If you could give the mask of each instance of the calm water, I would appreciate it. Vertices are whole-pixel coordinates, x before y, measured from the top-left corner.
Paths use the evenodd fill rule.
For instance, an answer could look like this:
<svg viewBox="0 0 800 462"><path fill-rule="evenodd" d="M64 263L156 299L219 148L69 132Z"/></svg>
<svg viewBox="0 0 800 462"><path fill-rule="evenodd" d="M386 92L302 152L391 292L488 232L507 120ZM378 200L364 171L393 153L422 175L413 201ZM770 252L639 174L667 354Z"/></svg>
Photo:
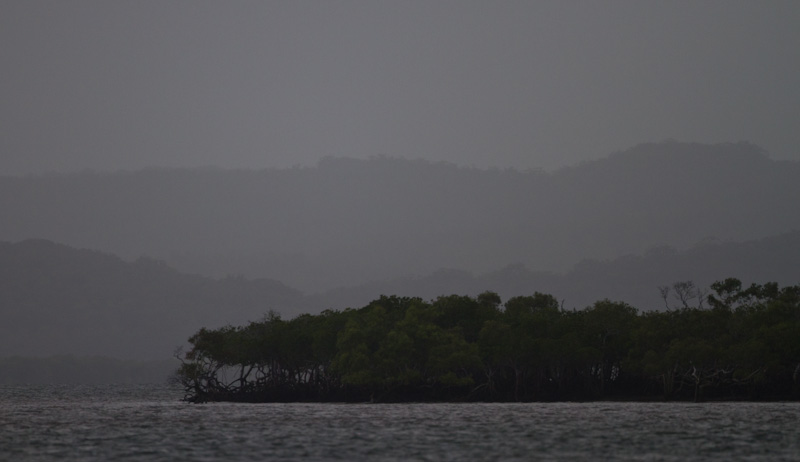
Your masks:
<svg viewBox="0 0 800 462"><path fill-rule="evenodd" d="M800 460L800 403L573 403L519 404L247 404L222 403L195 405L179 402L180 390L146 386L104 387L0 387L0 460L303 460L756 460Z"/></svg>

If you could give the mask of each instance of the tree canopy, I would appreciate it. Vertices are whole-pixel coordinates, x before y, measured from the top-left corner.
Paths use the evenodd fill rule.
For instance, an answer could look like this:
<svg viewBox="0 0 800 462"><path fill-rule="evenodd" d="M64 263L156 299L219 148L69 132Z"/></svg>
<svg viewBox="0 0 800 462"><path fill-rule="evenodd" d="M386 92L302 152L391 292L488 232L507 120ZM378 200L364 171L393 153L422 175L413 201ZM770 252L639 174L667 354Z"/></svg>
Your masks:
<svg viewBox="0 0 800 462"><path fill-rule="evenodd" d="M202 329L189 339L191 347L182 357L177 377L185 387L187 400L300 401L531 401L617 399L800 399L800 285L781 288L775 283L745 287L735 278L714 283L694 307L683 297L678 308L642 313L624 302L601 300L581 310L565 310L552 295L539 293L511 298L503 304L497 293L485 292L476 297L449 295L430 300L384 295L359 309L330 311L283 320L275 312L245 326ZM687 283L676 283L675 288L685 290Z"/></svg>

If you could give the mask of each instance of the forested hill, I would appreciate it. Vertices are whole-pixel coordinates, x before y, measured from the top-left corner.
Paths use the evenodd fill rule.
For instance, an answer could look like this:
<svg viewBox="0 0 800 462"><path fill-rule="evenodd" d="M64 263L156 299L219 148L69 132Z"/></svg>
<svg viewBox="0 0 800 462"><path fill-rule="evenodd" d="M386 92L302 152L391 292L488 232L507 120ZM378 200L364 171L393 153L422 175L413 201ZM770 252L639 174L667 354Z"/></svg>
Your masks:
<svg viewBox="0 0 800 462"><path fill-rule="evenodd" d="M425 275L443 267L483 274L516 262L535 270L565 271L583 259L610 259L665 244L684 249L708 237L736 241L758 239L800 228L795 198L800 197L800 163L771 161L758 147L746 143L709 145L669 142L641 145L596 161L553 172L472 169L447 164L380 158L370 160L324 159L316 167L261 171L203 170L157 170L0 178L0 240L18 241L34 237L111 252L130 259L147 254L183 271L219 277L229 274L275 279L308 292L407 275Z"/></svg>
<svg viewBox="0 0 800 462"><path fill-rule="evenodd" d="M161 262L144 258L129 263L115 256L95 251L76 249L42 240L29 240L14 244L0 242L0 355L47 356L55 354L100 355L126 359L165 359L199 327L209 325L217 326L260 319L271 309L291 313L300 296L298 292L278 282L266 280L250 280L234 277L217 280L180 273Z"/></svg>
<svg viewBox="0 0 800 462"><path fill-rule="evenodd" d="M479 275L457 270L438 270L427 276L402 278L305 295L277 281L230 277L216 279L181 273L164 263L144 257L131 262L99 251L82 250L44 240L28 240L13 244L0 241L0 356L102 355L126 359L164 359L201 327L215 328L229 324L238 325L264 317L271 309L278 312L286 319L331 308L337 310L363 306L382 295L410 296L430 300L446 294L476 295L486 290L498 292L503 299L540 292L554 295L568 309L581 309L603 298L626 302L643 311L665 307L657 287L692 280L698 290L706 289L711 282L736 276L746 284L776 282L782 285L796 285L800 279L800 231L760 240L740 243L708 243L683 252L664 247L652 249L649 253L606 261L585 261L565 274L536 272L517 264ZM680 303L670 295L668 301L672 306Z"/></svg>

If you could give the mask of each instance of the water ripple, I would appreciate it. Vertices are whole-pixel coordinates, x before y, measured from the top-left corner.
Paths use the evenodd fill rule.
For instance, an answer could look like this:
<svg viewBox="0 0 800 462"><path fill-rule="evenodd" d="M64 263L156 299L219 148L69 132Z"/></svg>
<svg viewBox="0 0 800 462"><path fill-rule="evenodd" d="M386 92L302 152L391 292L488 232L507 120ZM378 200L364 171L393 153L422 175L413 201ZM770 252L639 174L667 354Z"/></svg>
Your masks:
<svg viewBox="0 0 800 462"><path fill-rule="evenodd" d="M405 460L436 461L463 460L616 460L647 461L708 460L798 460L800 452L800 403L541 403L519 404L262 404L216 403L193 405L175 400L179 393L164 387L0 387L0 454L11 460L113 460L142 461L182 459L200 461L269 459L274 460Z"/></svg>

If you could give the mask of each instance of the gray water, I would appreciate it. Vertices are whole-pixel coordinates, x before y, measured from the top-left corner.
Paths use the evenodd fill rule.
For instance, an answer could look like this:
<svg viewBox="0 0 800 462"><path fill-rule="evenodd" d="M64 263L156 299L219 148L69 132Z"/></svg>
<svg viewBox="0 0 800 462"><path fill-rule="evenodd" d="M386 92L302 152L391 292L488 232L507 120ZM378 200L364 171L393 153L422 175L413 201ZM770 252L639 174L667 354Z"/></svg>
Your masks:
<svg viewBox="0 0 800 462"><path fill-rule="evenodd" d="M221 403L194 405L179 401L181 390L150 386L47 386L29 387L9 386L0 388L0 460L193 460L202 461L271 460L738 460L800 460L800 403L617 403L441 404L255 404Z"/></svg>

